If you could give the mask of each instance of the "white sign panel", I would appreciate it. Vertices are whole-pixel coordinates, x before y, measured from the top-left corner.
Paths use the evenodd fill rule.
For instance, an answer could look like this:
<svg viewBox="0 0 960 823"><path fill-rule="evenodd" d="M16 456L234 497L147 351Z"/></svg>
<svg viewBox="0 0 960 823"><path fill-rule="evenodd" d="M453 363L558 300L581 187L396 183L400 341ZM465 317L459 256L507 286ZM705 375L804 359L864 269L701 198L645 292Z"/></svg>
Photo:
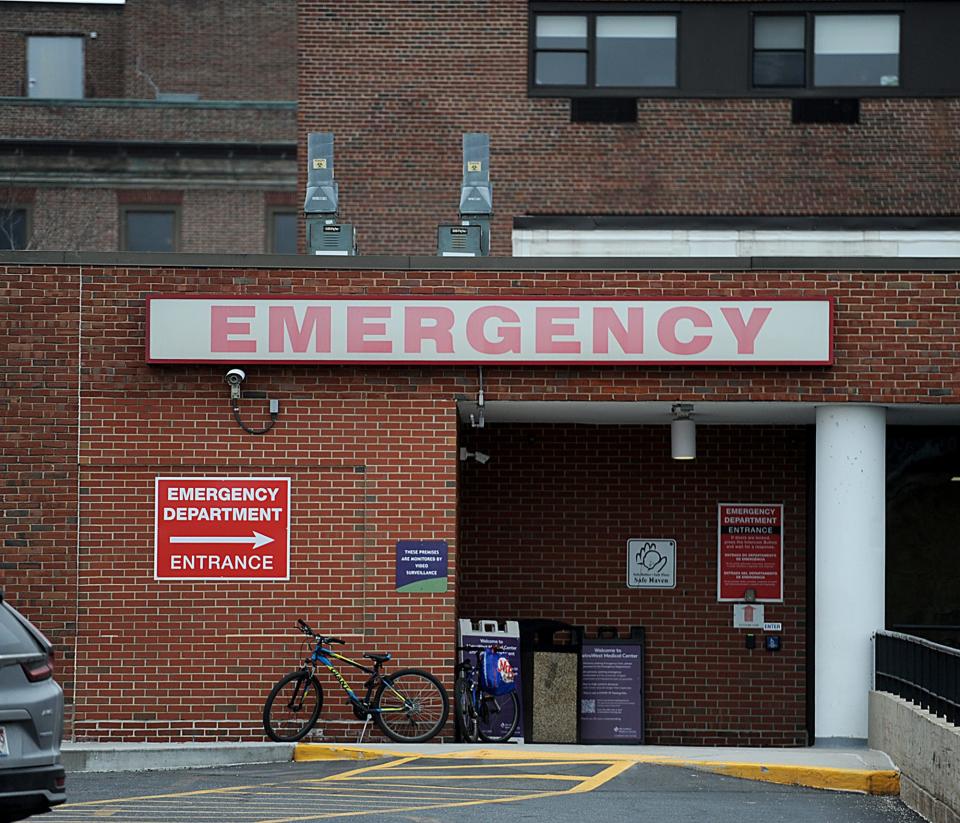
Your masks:
<svg viewBox="0 0 960 823"><path fill-rule="evenodd" d="M735 604L733 607L733 614L734 628L762 628L764 623L764 606L759 604Z"/></svg>
<svg viewBox="0 0 960 823"><path fill-rule="evenodd" d="M828 299L792 300L708 300L589 298L416 298L320 297L310 298L178 296L147 297L147 361L153 363L521 363L614 363L677 364L829 365L832 361L832 302Z"/></svg>
<svg viewBox="0 0 960 823"><path fill-rule="evenodd" d="M676 541L664 539L648 539L639 538L627 540L627 584L628 588L653 589L671 589L676 587Z"/></svg>

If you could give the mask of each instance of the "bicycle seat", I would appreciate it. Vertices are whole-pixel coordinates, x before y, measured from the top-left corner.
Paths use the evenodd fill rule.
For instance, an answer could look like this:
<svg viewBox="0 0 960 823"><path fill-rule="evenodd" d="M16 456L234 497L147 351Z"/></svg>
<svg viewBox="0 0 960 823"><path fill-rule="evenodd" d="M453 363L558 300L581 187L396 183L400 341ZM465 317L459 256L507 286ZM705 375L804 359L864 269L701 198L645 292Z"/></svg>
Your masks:
<svg viewBox="0 0 960 823"><path fill-rule="evenodd" d="M369 653L364 653L363 657L373 660L377 662L385 662L390 660L392 656L390 653L385 654Z"/></svg>

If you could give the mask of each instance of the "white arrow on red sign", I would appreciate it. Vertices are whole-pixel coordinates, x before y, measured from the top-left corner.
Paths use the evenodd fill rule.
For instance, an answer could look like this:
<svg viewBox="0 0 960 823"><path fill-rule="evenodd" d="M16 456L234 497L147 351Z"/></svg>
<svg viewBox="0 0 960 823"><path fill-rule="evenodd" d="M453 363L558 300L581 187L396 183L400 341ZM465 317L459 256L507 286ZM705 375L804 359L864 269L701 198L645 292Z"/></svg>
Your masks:
<svg viewBox="0 0 960 823"><path fill-rule="evenodd" d="M209 544L224 544L253 543L252 548L257 549L274 541L274 539L258 532L254 531L252 537L218 537L198 536L194 537L186 536L173 536L169 537L170 543Z"/></svg>

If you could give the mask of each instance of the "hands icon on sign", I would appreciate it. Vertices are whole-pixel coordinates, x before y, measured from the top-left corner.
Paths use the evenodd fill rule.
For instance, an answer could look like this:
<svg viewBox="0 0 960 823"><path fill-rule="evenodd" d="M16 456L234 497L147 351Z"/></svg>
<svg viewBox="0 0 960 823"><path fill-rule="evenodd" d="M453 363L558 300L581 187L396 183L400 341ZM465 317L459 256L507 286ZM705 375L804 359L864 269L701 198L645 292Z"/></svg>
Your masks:
<svg viewBox="0 0 960 823"><path fill-rule="evenodd" d="M657 551L656 544L652 543L645 543L641 551L636 554L636 562L643 567L649 572L654 573L661 572L667 564L668 558Z"/></svg>

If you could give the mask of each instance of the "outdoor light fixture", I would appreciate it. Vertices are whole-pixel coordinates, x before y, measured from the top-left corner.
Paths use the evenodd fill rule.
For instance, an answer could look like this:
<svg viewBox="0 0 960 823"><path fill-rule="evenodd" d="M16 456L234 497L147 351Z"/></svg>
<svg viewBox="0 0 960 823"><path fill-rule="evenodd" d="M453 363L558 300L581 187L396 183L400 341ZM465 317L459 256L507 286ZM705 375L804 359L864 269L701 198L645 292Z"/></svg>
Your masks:
<svg viewBox="0 0 960 823"><path fill-rule="evenodd" d="M674 418L671 424L671 442L672 458L676 460L693 460L696 456L696 430L695 423L692 419L693 404L678 403L673 405L672 410Z"/></svg>
<svg viewBox="0 0 960 823"><path fill-rule="evenodd" d="M459 453L461 461L466 461L471 457L481 464L486 464L490 459L490 455L484 453L479 451L471 452L465 447L461 447Z"/></svg>

